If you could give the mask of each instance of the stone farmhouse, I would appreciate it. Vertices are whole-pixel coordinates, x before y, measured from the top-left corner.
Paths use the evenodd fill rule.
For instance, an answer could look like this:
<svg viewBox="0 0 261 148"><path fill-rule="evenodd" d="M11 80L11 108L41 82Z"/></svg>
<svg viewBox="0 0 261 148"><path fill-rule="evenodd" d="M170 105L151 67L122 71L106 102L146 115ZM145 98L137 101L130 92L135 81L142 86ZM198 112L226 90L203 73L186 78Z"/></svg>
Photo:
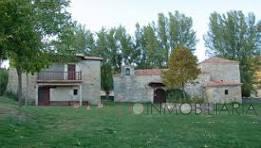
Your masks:
<svg viewBox="0 0 261 148"><path fill-rule="evenodd" d="M196 83L186 84L185 90L190 96L195 97L200 97L204 98L207 102L212 103L237 102L242 102L241 95L241 88L239 66L239 62L216 57L212 57L198 64L200 69L201 69L201 73L195 81ZM114 100L117 102L151 102L155 103L160 102L166 102L166 88L161 79L161 73L162 69L148 69L136 70L131 66L123 66L120 74L114 75Z"/></svg>
<svg viewBox="0 0 261 148"><path fill-rule="evenodd" d="M38 73L33 75L29 74L22 74L22 82L23 90L22 88L23 96L27 102L33 102L37 105L71 105L77 103L81 104L80 105L89 103L90 104L100 104L100 92L101 86L100 69L100 65L102 58L96 57L89 57L81 55L76 55L79 59L78 62L74 63L61 64L57 63L53 64L47 68ZM18 80L16 70L10 67L9 74L9 80L7 88L7 91L10 91L14 93L17 91Z"/></svg>

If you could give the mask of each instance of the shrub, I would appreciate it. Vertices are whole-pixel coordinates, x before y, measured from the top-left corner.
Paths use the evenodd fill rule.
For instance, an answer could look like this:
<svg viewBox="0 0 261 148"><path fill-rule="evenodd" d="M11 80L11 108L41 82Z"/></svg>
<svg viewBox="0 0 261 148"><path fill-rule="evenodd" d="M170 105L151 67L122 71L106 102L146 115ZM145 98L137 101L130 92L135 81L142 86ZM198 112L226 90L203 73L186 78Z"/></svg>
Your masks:
<svg viewBox="0 0 261 148"><path fill-rule="evenodd" d="M17 95L12 92L8 91L7 90L4 94L5 96L16 101L18 101Z"/></svg>
<svg viewBox="0 0 261 148"><path fill-rule="evenodd" d="M6 90L7 85L8 81L8 74L7 70L0 69L0 96L2 96Z"/></svg>
<svg viewBox="0 0 261 148"><path fill-rule="evenodd" d="M180 89L170 89L172 90L167 90L167 100L168 102L179 103L203 103L206 101L202 98L198 97L190 97L185 91L185 98L183 98L183 91Z"/></svg>
<svg viewBox="0 0 261 148"><path fill-rule="evenodd" d="M206 101L202 98L198 97L194 97L190 99L191 103L196 103L200 104L205 102Z"/></svg>
<svg viewBox="0 0 261 148"><path fill-rule="evenodd" d="M181 103L185 102L190 98L188 94L185 92L184 91L185 95L185 98L183 98L183 91L180 89L169 89L171 90L167 90L167 100L171 102L177 102Z"/></svg>

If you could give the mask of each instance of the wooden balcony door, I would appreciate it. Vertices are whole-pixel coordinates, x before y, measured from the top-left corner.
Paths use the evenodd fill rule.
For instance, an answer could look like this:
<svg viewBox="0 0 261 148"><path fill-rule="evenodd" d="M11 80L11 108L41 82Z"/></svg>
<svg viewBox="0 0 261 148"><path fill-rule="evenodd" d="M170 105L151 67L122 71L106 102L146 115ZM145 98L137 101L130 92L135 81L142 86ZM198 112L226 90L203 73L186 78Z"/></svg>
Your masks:
<svg viewBox="0 0 261 148"><path fill-rule="evenodd" d="M68 80L76 80L76 65L74 64L68 64Z"/></svg>

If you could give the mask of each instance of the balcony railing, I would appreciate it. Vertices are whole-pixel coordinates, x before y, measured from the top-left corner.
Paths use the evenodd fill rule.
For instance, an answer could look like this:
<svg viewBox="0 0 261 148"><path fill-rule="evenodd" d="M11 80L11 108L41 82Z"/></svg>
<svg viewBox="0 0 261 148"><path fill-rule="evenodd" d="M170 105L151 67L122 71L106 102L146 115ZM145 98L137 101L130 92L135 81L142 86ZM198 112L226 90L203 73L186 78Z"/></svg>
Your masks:
<svg viewBox="0 0 261 148"><path fill-rule="evenodd" d="M39 73L38 74L37 80L44 81L48 81L53 80L62 81L71 80L69 81L78 80L82 80L82 75L81 71L77 72L72 72L56 71L43 71Z"/></svg>

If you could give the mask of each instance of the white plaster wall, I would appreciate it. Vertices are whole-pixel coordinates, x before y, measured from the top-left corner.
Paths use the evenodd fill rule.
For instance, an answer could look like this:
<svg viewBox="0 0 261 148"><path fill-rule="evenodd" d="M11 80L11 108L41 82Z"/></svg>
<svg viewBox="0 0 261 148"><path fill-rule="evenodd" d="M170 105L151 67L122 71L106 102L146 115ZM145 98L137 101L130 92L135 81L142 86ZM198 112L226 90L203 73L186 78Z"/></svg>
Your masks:
<svg viewBox="0 0 261 148"><path fill-rule="evenodd" d="M50 101L72 101L81 99L79 97L79 87L58 87L54 88L50 88ZM78 89L78 95L73 95L73 91L74 89Z"/></svg>

